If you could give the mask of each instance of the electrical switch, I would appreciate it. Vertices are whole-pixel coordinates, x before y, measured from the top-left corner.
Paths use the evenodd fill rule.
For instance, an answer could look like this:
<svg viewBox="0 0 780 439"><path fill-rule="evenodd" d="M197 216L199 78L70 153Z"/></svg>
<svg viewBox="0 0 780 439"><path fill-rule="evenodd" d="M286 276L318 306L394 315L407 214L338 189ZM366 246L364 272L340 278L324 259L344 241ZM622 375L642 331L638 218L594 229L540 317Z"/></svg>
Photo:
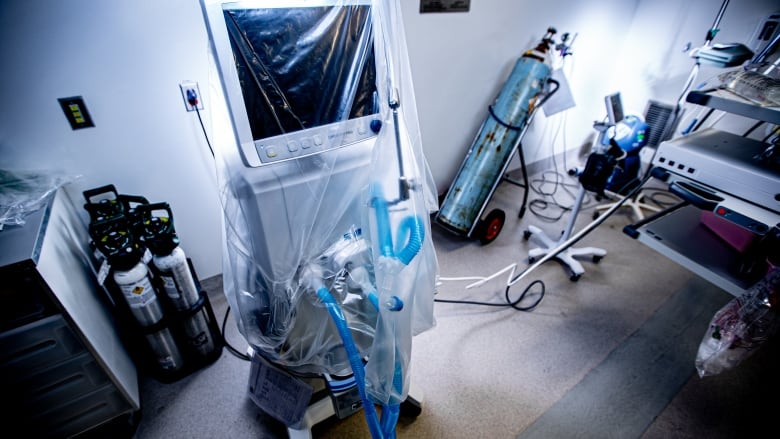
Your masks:
<svg viewBox="0 0 780 439"><path fill-rule="evenodd" d="M80 96L73 96L75 97L59 98L58 100L73 130L90 127L94 127L94 124L84 102L83 98Z"/></svg>

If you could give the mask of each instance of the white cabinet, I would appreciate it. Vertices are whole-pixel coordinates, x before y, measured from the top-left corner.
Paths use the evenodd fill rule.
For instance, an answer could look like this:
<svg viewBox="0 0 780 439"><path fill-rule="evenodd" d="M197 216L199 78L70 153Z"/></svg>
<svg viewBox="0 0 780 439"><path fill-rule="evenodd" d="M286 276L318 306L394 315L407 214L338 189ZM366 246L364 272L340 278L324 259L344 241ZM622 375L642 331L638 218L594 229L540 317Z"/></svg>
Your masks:
<svg viewBox="0 0 780 439"><path fill-rule="evenodd" d="M123 416L131 417L141 409L136 368L119 337L106 302L107 296L97 283L90 261L86 229L66 191L61 189L50 197L45 207L29 215L23 226L6 226L0 233L0 347L0 378L3 426L8 431L18 432L23 437L71 437Z"/></svg>

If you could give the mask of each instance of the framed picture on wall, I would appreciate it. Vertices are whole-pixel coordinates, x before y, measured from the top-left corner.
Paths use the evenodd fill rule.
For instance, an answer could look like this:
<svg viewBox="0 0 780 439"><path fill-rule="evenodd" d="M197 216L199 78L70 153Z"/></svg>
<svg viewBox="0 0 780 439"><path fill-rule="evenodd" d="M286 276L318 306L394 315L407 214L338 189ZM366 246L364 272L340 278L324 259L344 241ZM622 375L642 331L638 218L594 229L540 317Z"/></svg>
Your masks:
<svg viewBox="0 0 780 439"><path fill-rule="evenodd" d="M420 5L420 13L450 12L468 12L470 7L470 0L421 0Z"/></svg>

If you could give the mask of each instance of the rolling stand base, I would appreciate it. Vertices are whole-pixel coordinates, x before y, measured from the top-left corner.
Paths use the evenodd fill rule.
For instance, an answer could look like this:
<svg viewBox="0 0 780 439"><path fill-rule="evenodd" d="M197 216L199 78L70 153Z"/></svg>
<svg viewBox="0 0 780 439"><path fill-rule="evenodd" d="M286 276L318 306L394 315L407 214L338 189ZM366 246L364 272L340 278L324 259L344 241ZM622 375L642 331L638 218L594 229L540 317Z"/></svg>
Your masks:
<svg viewBox="0 0 780 439"><path fill-rule="evenodd" d="M532 263L545 256L557 247L567 241L571 237L575 221L580 209L586 191L581 184L577 196L564 232L558 241L554 241L547 236L542 230L534 226L530 226L524 233L524 238L529 239L539 247L529 250L529 262ZM593 247L586 247L577 249L570 247L553 256L568 267L571 273L570 278L571 281L577 281L585 271L580 262L574 258L589 257L594 263L598 263L606 254L606 250Z"/></svg>
<svg viewBox="0 0 780 439"><path fill-rule="evenodd" d="M570 247L554 257L569 268L571 273L570 278L571 281L577 281L585 271L582 265L576 258L590 258L592 262L597 263L607 254L606 250L594 247L572 248ZM528 253L528 258L530 264L544 256L563 242L568 238L558 241L554 241L547 236L543 231L536 227L531 225L525 233L526 237L539 247L531 249Z"/></svg>
<svg viewBox="0 0 780 439"><path fill-rule="evenodd" d="M655 213L661 210L657 207L643 202L644 198L644 194L640 192L636 197L626 201L622 207L631 209L634 217L638 220L641 220L645 218L643 210ZM609 210L615 203L609 203L602 205L596 206L595 210L593 214L593 219L597 218L601 211Z"/></svg>

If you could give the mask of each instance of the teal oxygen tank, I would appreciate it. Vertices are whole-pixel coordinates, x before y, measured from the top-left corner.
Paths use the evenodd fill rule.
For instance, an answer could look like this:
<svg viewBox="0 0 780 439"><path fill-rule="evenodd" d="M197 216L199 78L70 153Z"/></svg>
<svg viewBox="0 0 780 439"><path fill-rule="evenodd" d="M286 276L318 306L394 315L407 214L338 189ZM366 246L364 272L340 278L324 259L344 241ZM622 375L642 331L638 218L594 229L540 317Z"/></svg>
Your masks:
<svg viewBox="0 0 780 439"><path fill-rule="evenodd" d="M544 38L535 48L524 53L517 61L511 73L494 103L489 109L489 113L465 158L436 216L436 220L447 229L458 234L470 235L475 228L486 203L508 163L516 145L529 118L538 102L552 73L548 52L552 43L552 36L556 31L550 28Z"/></svg>

